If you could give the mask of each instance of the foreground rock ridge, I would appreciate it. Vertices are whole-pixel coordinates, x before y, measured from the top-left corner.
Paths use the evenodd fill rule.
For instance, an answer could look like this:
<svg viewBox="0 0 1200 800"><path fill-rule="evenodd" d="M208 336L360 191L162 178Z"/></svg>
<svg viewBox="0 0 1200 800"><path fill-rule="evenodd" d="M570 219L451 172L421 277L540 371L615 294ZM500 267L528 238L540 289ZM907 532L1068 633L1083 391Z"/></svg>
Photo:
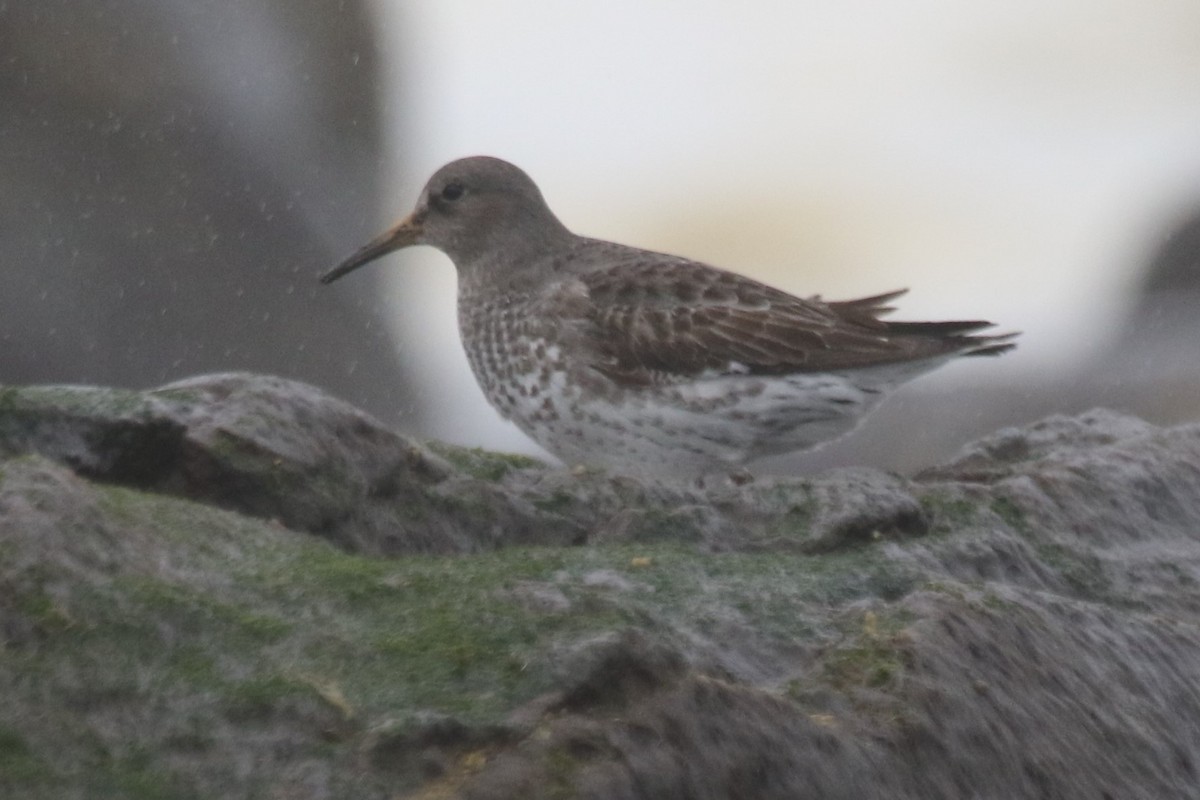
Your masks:
<svg viewBox="0 0 1200 800"><path fill-rule="evenodd" d="M144 393L91 387L0 387L0 796L39 798L965 798L1195 798L1200 774L1200 424L1164 429L1108 411L1052 418L975 441L949 462L907 478L867 468L701 484L555 468L521 457L414 442L313 387L263 375L206 375Z"/></svg>

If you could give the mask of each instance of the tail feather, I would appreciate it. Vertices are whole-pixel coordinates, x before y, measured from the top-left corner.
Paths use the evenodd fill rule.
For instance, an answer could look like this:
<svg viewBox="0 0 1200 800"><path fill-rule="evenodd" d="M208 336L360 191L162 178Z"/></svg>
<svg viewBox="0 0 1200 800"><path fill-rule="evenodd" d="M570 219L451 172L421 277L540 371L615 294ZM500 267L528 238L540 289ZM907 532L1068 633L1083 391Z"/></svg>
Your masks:
<svg viewBox="0 0 1200 800"><path fill-rule="evenodd" d="M962 356L996 356L1015 349L1016 344L1010 340L1020 336L1019 332L1011 332L992 336L964 337L969 340L974 340L971 349L963 351Z"/></svg>
<svg viewBox="0 0 1200 800"><path fill-rule="evenodd" d="M881 309L887 303L908 293L908 288L902 289L876 295L845 301L836 301L828 304L832 306L846 308L856 308L863 309L870 308Z"/></svg>
<svg viewBox="0 0 1200 800"><path fill-rule="evenodd" d="M846 301L831 302L827 305L842 318L876 331L882 336L904 338L914 345L913 352L929 355L956 353L965 356L996 356L1016 348L1011 340L1019 336L1017 332L989 335L970 335L976 332L993 327L994 323L983 320L896 322L879 319L895 309L888 303L907 293L907 289L890 292Z"/></svg>
<svg viewBox="0 0 1200 800"><path fill-rule="evenodd" d="M843 315L857 317L865 315L869 319L892 312L895 308L886 304L908 293L908 288L876 295L845 301L835 301L827 303L831 308Z"/></svg>
<svg viewBox="0 0 1200 800"><path fill-rule="evenodd" d="M949 321L951 322L888 323L888 332L906 336L915 336L935 340L943 345L944 352L955 352L963 356L996 356L1014 349L1017 345L1011 340L1019 336L1019 332L1009 332L1001 334L976 336L966 334L995 325L985 321Z"/></svg>
<svg viewBox="0 0 1200 800"><path fill-rule="evenodd" d="M992 322L981 320L968 320L964 321L908 322L886 322L889 331L897 334L939 337L947 337L963 335L994 326Z"/></svg>

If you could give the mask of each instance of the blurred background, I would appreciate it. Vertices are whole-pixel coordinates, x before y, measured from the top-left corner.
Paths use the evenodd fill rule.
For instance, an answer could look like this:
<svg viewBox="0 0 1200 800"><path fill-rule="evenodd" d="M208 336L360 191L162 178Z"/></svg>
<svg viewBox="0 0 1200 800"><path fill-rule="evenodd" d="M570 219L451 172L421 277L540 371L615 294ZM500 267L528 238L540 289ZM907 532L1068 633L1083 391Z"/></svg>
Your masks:
<svg viewBox="0 0 1200 800"><path fill-rule="evenodd" d="M486 406L458 345L451 263L433 250L404 251L327 288L314 277L409 210L428 174L451 158L483 153L504 157L530 172L561 219L576 232L689 256L756 277L796 294L841 299L908 286L896 319L985 318L1024 335L1009 356L955 363L901 390L855 434L816 453L766 465L778 471L863 463L904 470L926 466L997 426L1104 405L1166 423L1200 418L1200 9L1194 0L1061 0L1057 2L764 2L740 6L703 0L615 0L602 6L521 0L500 4L398 1L45 0L0 5L0 384L82 382L146 388L200 372L248 369L311 381L415 436L537 454L537 448Z"/></svg>

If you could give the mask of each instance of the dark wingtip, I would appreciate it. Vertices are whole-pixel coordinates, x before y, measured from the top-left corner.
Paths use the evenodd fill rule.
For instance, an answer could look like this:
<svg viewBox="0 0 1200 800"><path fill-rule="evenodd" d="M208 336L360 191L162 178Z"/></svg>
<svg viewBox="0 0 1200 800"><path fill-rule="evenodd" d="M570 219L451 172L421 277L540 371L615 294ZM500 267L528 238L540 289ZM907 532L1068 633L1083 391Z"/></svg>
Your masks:
<svg viewBox="0 0 1200 800"><path fill-rule="evenodd" d="M828 303L829 307L840 313L850 316L860 316L864 314L871 316L879 316L896 310L886 304L908 293L909 289L905 288L881 294L845 301L833 301Z"/></svg>
<svg viewBox="0 0 1200 800"><path fill-rule="evenodd" d="M979 346L966 350L962 355L969 356L997 356L1015 349L1017 345L1010 340L1019 336L1021 332L1011 332L994 336L978 337L969 337L978 341Z"/></svg>
<svg viewBox="0 0 1200 800"><path fill-rule="evenodd" d="M955 352L964 356L997 356L1014 349L1017 345L1012 340L1019 336L1020 332L1009 332L992 335L970 335L978 331L994 327L994 323L982 320L966 320L960 321L925 322L902 322L886 323L889 332L901 335L927 337L943 342L943 352Z"/></svg>
<svg viewBox="0 0 1200 800"><path fill-rule="evenodd" d="M954 336L960 336L993 327L994 323L983 320L957 320L953 321L921 322L885 322L891 332L910 335L920 335L938 338L948 338Z"/></svg>

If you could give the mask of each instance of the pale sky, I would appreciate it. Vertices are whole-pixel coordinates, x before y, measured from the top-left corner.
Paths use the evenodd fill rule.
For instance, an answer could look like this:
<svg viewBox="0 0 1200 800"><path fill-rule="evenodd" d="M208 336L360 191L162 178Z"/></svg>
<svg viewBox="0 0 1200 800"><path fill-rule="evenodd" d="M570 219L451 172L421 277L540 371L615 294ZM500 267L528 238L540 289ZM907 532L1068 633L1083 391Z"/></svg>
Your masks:
<svg viewBox="0 0 1200 800"><path fill-rule="evenodd" d="M1200 201L1200 8L1195 0L1076 0L995 2L706 2L614 0L603 5L524 0L493 4L473 0L377 1L393 42L391 122L403 159L384 204L396 217L408 211L428 175L444 162L472 153L501 156L529 171L565 224L580 233L686 255L762 279L797 294L839 298L910 286L896 318L988 318L1024 332L1019 352L996 363L954 365L923 381L1005 380L1087 358L1110 334L1137 269L1188 202ZM402 357L426 368L429 396L455 398L431 434L458 443L535 452L520 433L499 423L474 385L456 337L453 270L445 256L423 249L390 257L384 268L406 279L396 315Z"/></svg>

